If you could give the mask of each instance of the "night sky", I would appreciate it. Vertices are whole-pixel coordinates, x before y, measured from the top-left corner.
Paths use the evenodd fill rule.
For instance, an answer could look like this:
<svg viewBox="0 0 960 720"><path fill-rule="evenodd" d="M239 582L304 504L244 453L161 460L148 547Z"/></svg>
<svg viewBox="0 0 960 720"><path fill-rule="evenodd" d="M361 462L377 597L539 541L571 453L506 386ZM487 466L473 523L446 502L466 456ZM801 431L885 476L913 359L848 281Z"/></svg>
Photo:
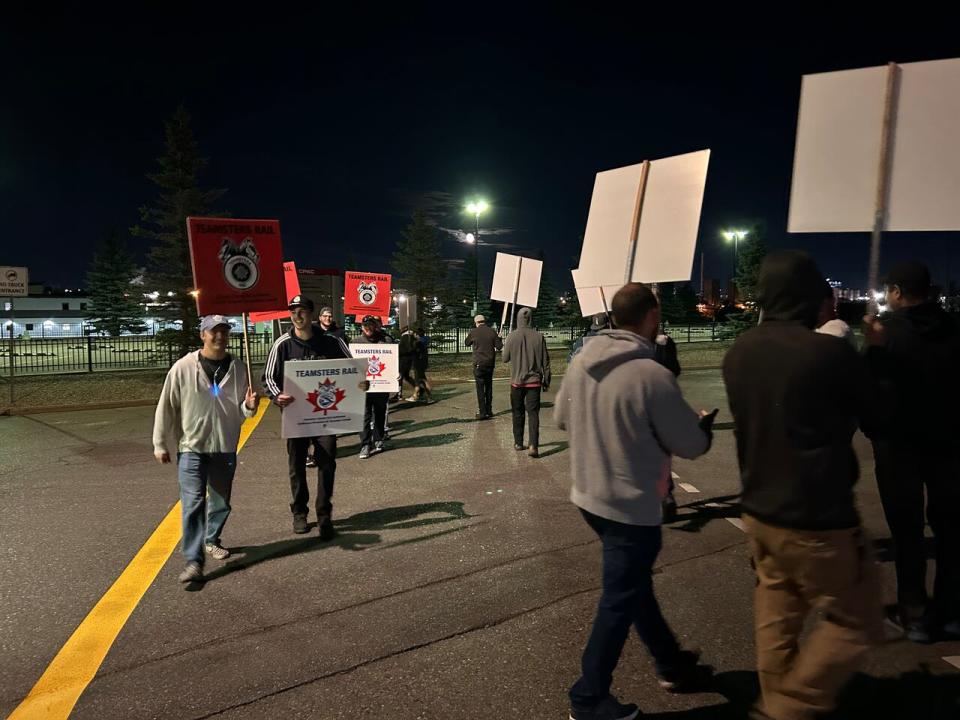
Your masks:
<svg viewBox="0 0 960 720"><path fill-rule="evenodd" d="M495 249L532 255L542 248L554 284L570 286L596 171L705 148L712 149L694 279L699 284L699 250L706 252L706 277L729 276L733 253L718 236L722 228L759 220L766 223L771 246L809 249L826 274L856 288L865 284L868 234L788 236L785 232L801 74L960 56L956 17L924 13L876 26L798 6L805 18L702 16L694 26L692 4L676 17L593 15L517 4L450 9L451 4L415 9L364 5L352 15L289 10L238 16L232 5L180 14L171 4L155 14L124 17L74 10L8 18L0 32L0 61L4 98L0 106L0 214L4 227L0 264L29 265L32 280L80 287L96 241L111 227L124 229L138 222L138 207L153 200L157 189L145 178L163 149L163 123L182 101L192 115L195 134L210 163L202 184L229 189L220 206L236 217L278 217L287 256L303 267L342 267L352 254L362 270L389 271L389 256L414 207L424 207L442 228L470 231L473 219L461 211L466 199L483 196L494 208L481 223L493 247L481 248L483 271L490 274ZM912 255L931 263L936 281L960 277L960 233L886 234L881 265ZM445 232L444 257L460 261L471 248ZM144 260L144 241L129 240L140 261Z"/></svg>

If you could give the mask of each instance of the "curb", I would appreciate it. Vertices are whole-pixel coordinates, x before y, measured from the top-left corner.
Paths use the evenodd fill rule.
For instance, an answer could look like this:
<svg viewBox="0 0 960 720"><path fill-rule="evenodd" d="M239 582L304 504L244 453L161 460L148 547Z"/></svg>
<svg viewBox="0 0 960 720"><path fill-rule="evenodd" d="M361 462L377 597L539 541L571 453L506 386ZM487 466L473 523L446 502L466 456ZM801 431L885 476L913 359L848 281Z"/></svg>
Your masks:
<svg viewBox="0 0 960 720"><path fill-rule="evenodd" d="M156 399L118 401L86 404L51 406L23 407L9 407L0 409L0 416L17 416L59 412L73 412L87 410L119 409L133 407L156 406Z"/></svg>

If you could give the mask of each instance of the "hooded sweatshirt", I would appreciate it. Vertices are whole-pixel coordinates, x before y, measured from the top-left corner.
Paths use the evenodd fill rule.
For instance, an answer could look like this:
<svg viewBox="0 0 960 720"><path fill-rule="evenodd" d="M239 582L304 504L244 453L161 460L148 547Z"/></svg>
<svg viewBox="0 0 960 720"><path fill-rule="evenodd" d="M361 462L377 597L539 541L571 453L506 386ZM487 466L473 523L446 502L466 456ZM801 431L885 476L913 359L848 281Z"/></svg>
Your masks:
<svg viewBox="0 0 960 720"><path fill-rule="evenodd" d="M174 459L179 452L212 453L232 453L237 451L241 425L246 417L251 417L257 412L244 406L248 382L245 364L235 359L222 380L214 389L200 365L200 350L188 354L176 362L167 374L155 414L153 444L155 452L166 452Z"/></svg>
<svg viewBox="0 0 960 720"><path fill-rule="evenodd" d="M880 317L888 336L885 348L869 348L867 357L874 372L891 391L891 417L900 421L895 425L886 426L874 434L874 438L895 444L912 446L921 452L941 454L954 448L956 433L954 419L960 400L960 333L956 320L934 303L929 302L895 311Z"/></svg>
<svg viewBox="0 0 960 720"><path fill-rule="evenodd" d="M785 528L810 531L852 528L859 523L852 490L858 477L858 463L850 442L860 419L870 418L875 401L865 365L846 340L813 331L822 297L823 277L810 257L798 251L783 251L770 254L762 264L757 295L763 310L763 323L739 336L723 360L723 375L734 423L743 491L740 505L745 512L766 523Z"/></svg>
<svg viewBox="0 0 960 720"><path fill-rule="evenodd" d="M530 327L532 314L530 308L521 308L517 314L517 329L509 334L503 346L502 358L504 362L511 362L511 384L515 387L522 387L540 385L545 389L549 388L551 380L550 360L544 335Z"/></svg>
<svg viewBox="0 0 960 720"><path fill-rule="evenodd" d="M568 368L555 403L554 419L558 426L569 433L572 477L571 502L592 514L625 524L655 526L661 524L661 500L657 485L663 467L671 454L692 459L706 452L711 442L710 419L702 422L696 412L685 402L673 373L655 361L653 342L627 330L603 330L587 343Z"/></svg>

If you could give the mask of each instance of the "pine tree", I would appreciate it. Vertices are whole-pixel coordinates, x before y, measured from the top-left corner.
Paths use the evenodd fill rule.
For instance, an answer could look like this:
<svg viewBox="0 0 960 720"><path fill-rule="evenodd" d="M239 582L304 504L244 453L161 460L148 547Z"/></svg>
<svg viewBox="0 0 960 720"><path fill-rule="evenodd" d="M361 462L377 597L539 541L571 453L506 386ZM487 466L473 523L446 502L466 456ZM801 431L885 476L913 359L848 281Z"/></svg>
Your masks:
<svg viewBox="0 0 960 720"><path fill-rule="evenodd" d="M766 233L764 224L759 222L753 225L746 238L741 244L738 256L737 270L735 280L738 293L738 301L752 303L756 302L756 293L760 267L767 253Z"/></svg>
<svg viewBox="0 0 960 720"><path fill-rule="evenodd" d="M112 229L101 241L87 272L86 283L90 305L87 318L98 332L105 332L111 336L120 336L123 332L138 333L144 332L142 297L142 289L131 286L131 281L139 275L139 271L118 230Z"/></svg>
<svg viewBox="0 0 960 720"><path fill-rule="evenodd" d="M427 297L431 299L438 294L446 279L447 269L440 256L441 244L435 228L428 222L425 214L418 210L413 215L410 224L403 234L403 239L398 243L392 259L392 266L396 276L395 285L404 288L418 297L417 312L417 321L429 314L429 304L422 298Z"/></svg>
<svg viewBox="0 0 960 720"><path fill-rule="evenodd" d="M550 328L560 320L559 306L560 302L559 294L555 287L545 266L541 274L537 305L533 315L534 325L542 329Z"/></svg>
<svg viewBox="0 0 960 720"><path fill-rule="evenodd" d="M148 290L159 292L162 304L157 307L156 316L166 323L179 323L179 330L168 332L171 339L183 353L198 344L198 322L195 301L190 294L193 284L185 220L189 216L210 216L212 207L226 191L221 189L201 190L198 177L209 161L200 155L198 144L190 127L190 117L182 104L171 119L165 123L165 154L158 159L160 170L147 176L160 190L154 205L140 207L141 224L131 229L133 236L150 239L152 243L146 280Z"/></svg>

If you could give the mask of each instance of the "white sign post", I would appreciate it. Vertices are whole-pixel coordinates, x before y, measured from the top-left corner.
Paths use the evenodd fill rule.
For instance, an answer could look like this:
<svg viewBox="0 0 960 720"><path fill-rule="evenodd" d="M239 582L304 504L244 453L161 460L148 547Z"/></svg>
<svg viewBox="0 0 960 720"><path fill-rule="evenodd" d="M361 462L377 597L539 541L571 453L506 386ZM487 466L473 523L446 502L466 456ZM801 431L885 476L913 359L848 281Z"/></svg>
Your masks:
<svg viewBox="0 0 960 720"><path fill-rule="evenodd" d="M537 308L543 261L497 252L496 261L490 296L492 300L503 302L504 306L501 324L501 334L506 320L508 305L511 309L510 322L507 327L508 331L512 328L514 312L517 306Z"/></svg>
<svg viewBox="0 0 960 720"><path fill-rule="evenodd" d="M9 298L9 317L8 321L9 337L9 394L10 402L12 406L15 400L14 383L14 364L15 360L14 339L14 303L13 298L28 296L29 288L28 271L27 267L11 266L0 266L0 297L5 296Z"/></svg>
<svg viewBox="0 0 960 720"><path fill-rule="evenodd" d="M364 360L365 379L370 382L369 393L389 393L394 394L400 392L399 379L399 364L398 345L390 343L378 343L374 344L352 343L349 347L353 358Z"/></svg>
<svg viewBox="0 0 960 720"><path fill-rule="evenodd" d="M803 76L788 224L788 232L872 232L868 277L871 298L878 282L880 242L883 231L940 231L960 229L960 114L960 58L866 68Z"/></svg>
<svg viewBox="0 0 960 720"><path fill-rule="evenodd" d="M608 311L612 295L625 284L631 282L656 283L690 280L710 153L704 150L601 172L596 177L580 260L580 267L573 272L583 317Z"/></svg>
<svg viewBox="0 0 960 720"><path fill-rule="evenodd" d="M311 437L361 432L365 406L365 392L363 388L365 361L352 359L298 361L285 363L283 393L293 396L294 402L282 410L282 438Z"/></svg>

